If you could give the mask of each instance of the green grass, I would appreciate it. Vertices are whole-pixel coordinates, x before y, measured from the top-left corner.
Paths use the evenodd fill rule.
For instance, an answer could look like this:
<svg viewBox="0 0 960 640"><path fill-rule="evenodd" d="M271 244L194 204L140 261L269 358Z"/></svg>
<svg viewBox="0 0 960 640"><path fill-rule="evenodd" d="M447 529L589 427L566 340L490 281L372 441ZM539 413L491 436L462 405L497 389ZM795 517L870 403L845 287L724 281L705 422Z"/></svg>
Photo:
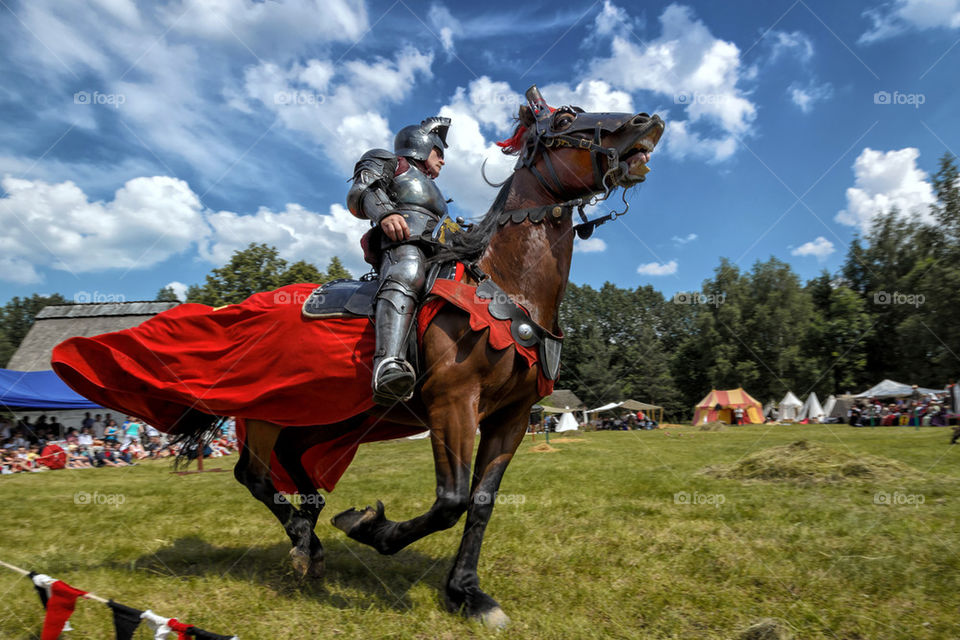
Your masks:
<svg viewBox="0 0 960 640"><path fill-rule="evenodd" d="M500 602L514 623L500 636L443 611L439 595L463 526L428 537L390 558L349 540L329 524L329 517L344 509L384 500L389 518L402 519L422 513L433 499L433 473L429 442L404 440L365 446L329 501L317 530L327 552L327 578L319 583L296 580L286 557L290 545L276 520L227 473L170 476L168 463L149 463L139 467L7 476L0 479L0 560L43 572L106 597L247 640L282 638L732 638L761 618L774 618L799 639L956 638L960 566L959 447L950 448L946 428L855 428L837 426L745 427L707 433L690 428L666 431L586 433L580 442L555 443L556 452L535 453L528 438L506 475L501 500L488 529L480 566L481 586ZM902 462L915 470L903 482L859 480L814 484L714 478L699 472L709 465L732 464L748 454L802 439L855 456L871 455ZM27 580L0 568L0 639L35 638L43 618L38 598ZM109 612L102 604L80 601L70 639L112 637ZM123 505L76 505L75 493L124 496ZM924 504L876 504L876 495L896 497ZM207 464L230 468L235 458Z"/></svg>

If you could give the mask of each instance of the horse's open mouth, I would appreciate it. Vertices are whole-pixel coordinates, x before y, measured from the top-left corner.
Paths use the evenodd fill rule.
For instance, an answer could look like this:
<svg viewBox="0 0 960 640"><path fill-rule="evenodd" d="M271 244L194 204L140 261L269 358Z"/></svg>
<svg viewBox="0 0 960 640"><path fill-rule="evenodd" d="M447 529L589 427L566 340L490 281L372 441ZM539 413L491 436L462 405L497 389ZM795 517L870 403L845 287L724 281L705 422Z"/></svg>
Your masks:
<svg viewBox="0 0 960 640"><path fill-rule="evenodd" d="M664 129L663 121L654 116L640 136L630 147L621 153L620 160L620 178L619 183L623 186L628 186L645 180L645 176L650 170L647 165L655 148L659 141Z"/></svg>

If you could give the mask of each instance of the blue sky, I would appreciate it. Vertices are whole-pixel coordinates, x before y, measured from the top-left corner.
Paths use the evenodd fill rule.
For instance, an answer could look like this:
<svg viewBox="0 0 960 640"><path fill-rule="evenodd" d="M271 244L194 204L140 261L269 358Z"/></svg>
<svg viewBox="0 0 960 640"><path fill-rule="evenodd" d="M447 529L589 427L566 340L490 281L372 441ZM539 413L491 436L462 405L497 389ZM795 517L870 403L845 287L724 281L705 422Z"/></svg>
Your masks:
<svg viewBox="0 0 960 640"><path fill-rule="evenodd" d="M932 198L930 178L942 153L959 148L955 72L960 57L960 0L900 0L884 3L798 1L714 2L487 2L483 3L207 0L57 2L5 0L0 11L0 227L0 298L57 291L79 301L152 299L159 287L194 283L251 241L273 243L288 260L308 259L323 267L336 254L358 275L363 269L357 242L366 227L343 209L349 170L363 150L391 144L393 131L434 114L453 117L446 168L438 181L459 214L479 216L495 193L480 180L479 165L487 157L491 177L506 176L513 164L492 143L506 136L525 88L536 82L550 104L578 104L589 110L658 112L669 123L646 183L630 192L631 212L577 247L571 278L577 284L653 285L667 294L698 289L724 255L746 268L773 255L788 262L805 279L840 266L850 240L883 208L923 212Z"/></svg>

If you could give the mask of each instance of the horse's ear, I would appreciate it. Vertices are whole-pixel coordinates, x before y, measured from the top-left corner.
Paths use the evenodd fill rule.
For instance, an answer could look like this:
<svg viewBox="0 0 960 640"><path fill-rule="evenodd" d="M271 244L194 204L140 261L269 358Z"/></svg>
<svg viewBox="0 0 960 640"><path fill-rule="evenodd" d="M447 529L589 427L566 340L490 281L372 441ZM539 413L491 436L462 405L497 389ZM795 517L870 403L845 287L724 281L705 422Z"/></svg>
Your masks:
<svg viewBox="0 0 960 640"><path fill-rule="evenodd" d="M518 119L521 124L526 127L532 127L535 123L535 117L529 106L525 105L521 105L519 108Z"/></svg>

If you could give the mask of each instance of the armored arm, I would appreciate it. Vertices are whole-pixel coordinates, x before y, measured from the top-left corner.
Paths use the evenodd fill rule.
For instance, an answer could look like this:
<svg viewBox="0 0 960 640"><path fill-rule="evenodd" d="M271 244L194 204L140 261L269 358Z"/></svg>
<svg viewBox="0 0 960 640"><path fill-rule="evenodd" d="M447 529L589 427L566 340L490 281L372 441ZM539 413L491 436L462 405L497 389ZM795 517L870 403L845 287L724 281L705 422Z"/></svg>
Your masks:
<svg viewBox="0 0 960 640"><path fill-rule="evenodd" d="M388 195L387 187L394 176L399 161L394 154L382 149L374 149L365 153L357 163L354 170L353 183L347 195L347 206L351 213L358 218L368 219L378 224L384 217L394 212L396 205Z"/></svg>

